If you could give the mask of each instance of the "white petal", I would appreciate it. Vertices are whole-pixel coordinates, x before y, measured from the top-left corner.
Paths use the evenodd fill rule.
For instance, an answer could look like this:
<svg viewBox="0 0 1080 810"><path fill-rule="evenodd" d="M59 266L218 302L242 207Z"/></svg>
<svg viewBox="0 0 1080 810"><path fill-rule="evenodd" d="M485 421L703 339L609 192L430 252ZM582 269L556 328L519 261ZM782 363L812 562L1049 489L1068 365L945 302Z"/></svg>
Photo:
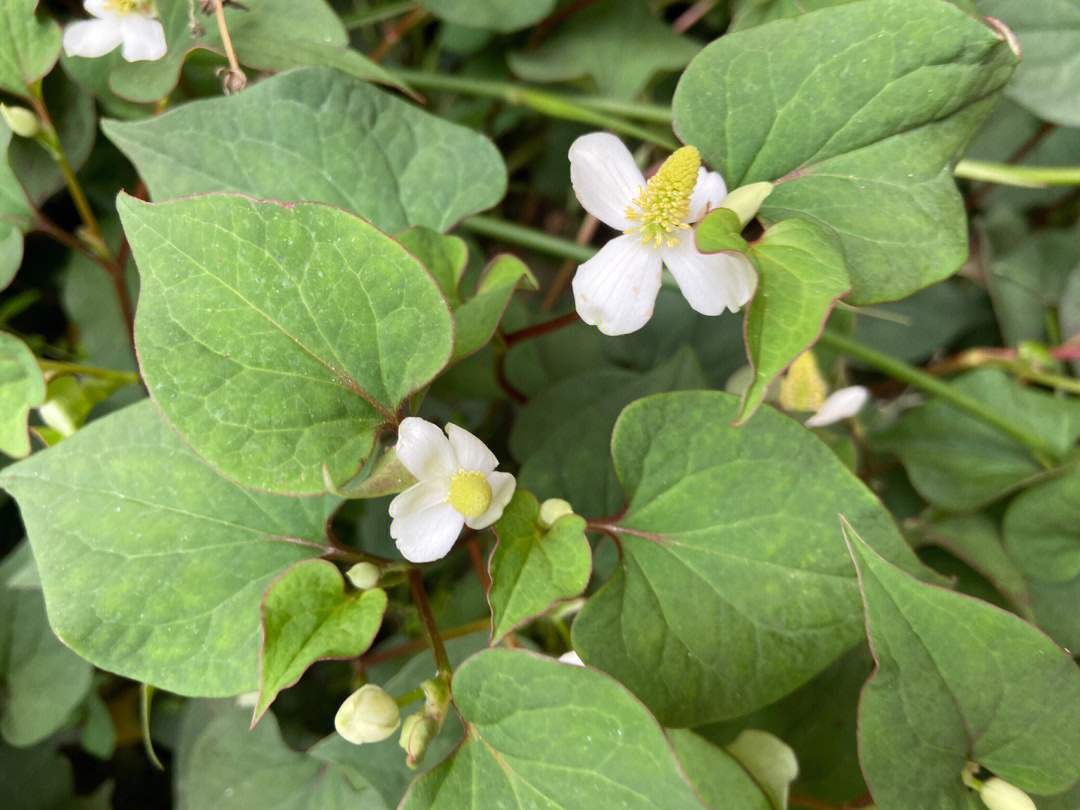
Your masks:
<svg viewBox="0 0 1080 810"><path fill-rule="evenodd" d="M803 423L808 427L819 427L829 425L853 416L857 414L870 398L869 390L861 386L853 386L841 389L835 392L828 397L817 412Z"/></svg>
<svg viewBox="0 0 1080 810"><path fill-rule="evenodd" d="M66 55L93 58L102 56L114 50L122 42L121 29L112 19L94 19L72 23L64 30L63 45Z"/></svg>
<svg viewBox="0 0 1080 810"><path fill-rule="evenodd" d="M115 18L116 15L106 10L106 0L84 0L83 6L87 13L95 17L103 18L109 16Z"/></svg>
<svg viewBox="0 0 1080 810"><path fill-rule="evenodd" d="M645 180L625 145L615 135L599 132L585 135L576 139L570 147L569 154L571 182L575 193L585 210L609 226L621 231L629 229L633 225L625 216L626 209L636 197Z"/></svg>
<svg viewBox="0 0 1080 810"><path fill-rule="evenodd" d="M699 168L697 181L690 198L689 211L687 222L694 223L703 218L708 211L719 206L727 194L726 184L722 177L719 173L707 171L703 168Z"/></svg>
<svg viewBox="0 0 1080 810"><path fill-rule="evenodd" d="M718 315L726 309L736 311L749 301L756 287L757 277L750 260L741 255L725 253L707 254L700 253L696 247L693 234L687 231L675 246L662 246L664 262L670 270L687 301L694 310L706 315Z"/></svg>
<svg viewBox="0 0 1080 810"><path fill-rule="evenodd" d="M167 45L162 22L147 15L136 13L128 13L121 18L123 43L122 56L127 61L150 61L162 58L166 53Z"/></svg>
<svg viewBox="0 0 1080 810"><path fill-rule="evenodd" d="M456 457L458 468L466 470L488 473L494 470L498 465L498 460L484 443L468 431L454 424L446 424L446 431L452 449Z"/></svg>
<svg viewBox="0 0 1080 810"><path fill-rule="evenodd" d="M388 509L389 513L392 518L404 516L410 513L421 511L436 505L446 502L448 494L448 482L444 479L422 481L414 485L397 495L391 502Z"/></svg>
<svg viewBox="0 0 1080 810"><path fill-rule="evenodd" d="M418 563L429 562L444 557L452 548L464 525L464 518L448 504L440 504L418 512L413 512L394 519L390 527L390 535L396 542L398 548L407 560Z"/></svg>
<svg viewBox="0 0 1080 810"><path fill-rule="evenodd" d="M661 255L650 246L642 244L640 235L635 233L621 236L610 241L590 260L579 266L572 283L577 311L585 323L596 326L606 335L618 335L633 332L641 328L651 317L661 282Z"/></svg>
<svg viewBox="0 0 1080 810"><path fill-rule="evenodd" d="M398 440L395 450L399 460L414 477L421 481L446 478L454 474L458 470L448 438L436 425L417 417L408 417L402 420L398 430Z"/></svg>
<svg viewBox="0 0 1080 810"><path fill-rule="evenodd" d="M558 660L563 663L577 666L584 667L584 663L575 651L572 650L560 656Z"/></svg>
<svg viewBox="0 0 1080 810"><path fill-rule="evenodd" d="M492 491L492 500L487 510L476 518L466 519L465 523L472 529L483 529L492 524L500 518L506 506L510 500L516 488L516 479L512 474L500 472L490 472L485 476Z"/></svg>

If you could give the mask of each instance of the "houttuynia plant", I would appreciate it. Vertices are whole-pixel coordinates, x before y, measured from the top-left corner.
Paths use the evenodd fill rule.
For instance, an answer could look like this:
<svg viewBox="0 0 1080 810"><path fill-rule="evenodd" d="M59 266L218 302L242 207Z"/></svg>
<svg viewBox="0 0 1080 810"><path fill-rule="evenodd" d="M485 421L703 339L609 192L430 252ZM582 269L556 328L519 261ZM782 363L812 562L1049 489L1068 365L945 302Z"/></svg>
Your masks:
<svg viewBox="0 0 1080 810"><path fill-rule="evenodd" d="M5 810L787 810L1080 810L1080 191L1080 0L0 0L0 806Z"/></svg>

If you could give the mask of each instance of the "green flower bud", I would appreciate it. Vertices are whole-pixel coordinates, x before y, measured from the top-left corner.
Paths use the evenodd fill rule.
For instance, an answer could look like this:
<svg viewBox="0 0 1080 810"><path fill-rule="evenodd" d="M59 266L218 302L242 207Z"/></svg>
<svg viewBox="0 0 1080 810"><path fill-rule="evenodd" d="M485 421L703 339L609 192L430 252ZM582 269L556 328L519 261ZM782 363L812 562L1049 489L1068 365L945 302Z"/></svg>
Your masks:
<svg viewBox="0 0 1080 810"><path fill-rule="evenodd" d="M980 797L988 810L1037 810L1034 802L1026 793L1015 786L997 777L991 777L983 783L979 791Z"/></svg>
<svg viewBox="0 0 1080 810"><path fill-rule="evenodd" d="M407 753L406 765L414 770L418 767L424 756L428 745L438 732L438 724L433 718L421 713L416 713L406 718L403 724L399 744Z"/></svg>
<svg viewBox="0 0 1080 810"><path fill-rule="evenodd" d="M347 698L340 707L335 717L335 728L340 735L351 743L358 744L378 742L391 736L401 724L400 710L396 701L378 685L366 684Z"/></svg>
<svg viewBox="0 0 1080 810"><path fill-rule="evenodd" d="M719 207L733 211L739 217L740 229L745 228L756 216L763 202L769 195L773 189L773 185L768 182L758 182L738 188L729 193L721 202Z"/></svg>
<svg viewBox="0 0 1080 810"><path fill-rule="evenodd" d="M422 682L421 687L425 696L425 713L437 721L440 725L445 716L450 704L451 694L449 686L445 678L438 677Z"/></svg>
<svg viewBox="0 0 1080 810"><path fill-rule="evenodd" d="M4 104L0 104L0 115L11 131L16 135L27 138L34 138L41 130L41 123L35 113L28 109L20 106L11 106Z"/></svg>
<svg viewBox="0 0 1080 810"><path fill-rule="evenodd" d="M375 564L368 562L361 562L352 566L345 574L354 587L361 590L365 590L373 588L377 585L381 577L381 571Z"/></svg>
<svg viewBox="0 0 1080 810"><path fill-rule="evenodd" d="M553 498L544 501L540 507L538 520L541 527L547 529L551 527L559 518L569 514L573 514L573 508L567 501L557 498Z"/></svg>

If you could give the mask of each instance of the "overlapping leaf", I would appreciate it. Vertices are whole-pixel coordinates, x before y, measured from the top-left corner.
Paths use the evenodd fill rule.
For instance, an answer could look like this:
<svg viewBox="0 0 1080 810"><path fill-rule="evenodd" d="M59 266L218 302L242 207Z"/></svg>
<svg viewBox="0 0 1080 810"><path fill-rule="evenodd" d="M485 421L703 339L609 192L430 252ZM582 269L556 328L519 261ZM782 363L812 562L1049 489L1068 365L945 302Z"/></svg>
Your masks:
<svg viewBox="0 0 1080 810"><path fill-rule="evenodd" d="M994 31L951 4L937 0L863 0L784 19L722 37L696 57L681 78L673 103L675 130L724 176L729 187L765 180L778 183L759 213L766 224L793 217L808 218L837 235L853 282L852 302L861 304L899 298L955 272L967 255L966 223L959 195L950 176L950 165L989 112L1017 59Z"/></svg>
<svg viewBox="0 0 1080 810"><path fill-rule="evenodd" d="M245 485L269 492L308 494L326 492L324 469L332 482L351 480L371 453L377 432L396 422L395 412L410 394L431 380L450 358L453 326L447 305L430 275L401 245L352 214L322 204L288 205L218 194L150 205L122 196L118 206L142 280L135 338L146 386L168 420L201 456L221 473Z"/></svg>
<svg viewBox="0 0 1080 810"><path fill-rule="evenodd" d="M346 593L344 578L336 566L324 560L311 560L294 565L268 587L262 603L262 625L263 641L260 652L260 689L255 711L255 720L262 716L281 690L297 682L311 664L321 659L357 657L369 647L380 627L387 603L386 593L378 588Z"/></svg>
<svg viewBox="0 0 1080 810"><path fill-rule="evenodd" d="M506 189L506 171L498 152L486 138L436 117L366 83L328 69L304 68L277 75L233 97L192 102L161 116L137 123L104 122L105 134L132 160L155 201L208 191L237 191L260 199L325 202L352 211L386 232L396 232L415 224L443 231L464 217L497 204Z"/></svg>
<svg viewBox="0 0 1080 810"><path fill-rule="evenodd" d="M668 742L654 720L629 693L603 674L522 651L495 649L477 654L458 669L454 677L454 701L469 730L464 743L447 761L418 779L402 801L401 810L483 810L494 807L534 807L588 810L598 807L659 810L704 807L682 775Z"/></svg>
<svg viewBox="0 0 1080 810"><path fill-rule="evenodd" d="M591 571L591 549L585 535L585 520L577 515L564 515L547 529L538 525L539 505L535 497L527 491L518 489L500 519L492 526L498 541L489 563L491 585L488 596L492 611L492 643L497 641L521 623L546 611L554 602L578 596L588 583Z"/></svg>
<svg viewBox="0 0 1080 810"><path fill-rule="evenodd" d="M919 567L882 505L819 440L783 415L767 409L741 428L732 427L738 400L718 392L680 392L645 398L624 409L612 436L612 457L630 503L612 530L620 536L624 555L612 579L593 596L573 625L574 647L585 662L609 672L635 692L666 726L689 726L742 715L782 697L810 679L863 636L857 586L840 540L838 514L846 514L887 555L913 571Z"/></svg>
<svg viewBox="0 0 1080 810"><path fill-rule="evenodd" d="M22 457L28 455L31 449L27 423L28 415L31 408L41 405L45 398L46 392L45 382L35 356L23 342L11 334L0 332L0 451L14 457Z"/></svg>
<svg viewBox="0 0 1080 810"><path fill-rule="evenodd" d="M881 810L905 810L913 806L970 810L974 801L959 775L971 760L1025 791L1048 794L1063 792L1080 779L1080 671L1070 657L1038 630L1017 617L972 598L916 581L884 560L849 530L848 543L859 574L871 645L878 666L861 695L859 715L860 757L871 793Z"/></svg>
<svg viewBox="0 0 1080 810"><path fill-rule="evenodd" d="M59 26L45 15L35 13L39 0L1 0L0 5L0 89L30 99L29 86L47 73L53 66L60 53L61 37Z"/></svg>
<svg viewBox="0 0 1080 810"><path fill-rule="evenodd" d="M455 24L472 28L485 29L501 32L510 32L531 26L546 17L555 7L555 0L534 0L524 3L519 0L421 0L420 5L439 18Z"/></svg>
<svg viewBox="0 0 1080 810"><path fill-rule="evenodd" d="M903 461L914 486L930 503L958 512L970 511L1047 472L1047 467L1034 457L1029 449L997 429L940 400L934 399L903 416L893 427L880 435L878 447L896 452ZM983 369L965 374L950 383L964 394L992 405L996 410L1045 439L1064 456L1080 434L1080 402L1023 387L1003 372L992 369Z"/></svg>
<svg viewBox="0 0 1080 810"><path fill-rule="evenodd" d="M668 735L689 780L712 810L786 810L789 785L798 773L798 764L792 750L779 739L768 733L754 730L745 731L724 749L687 730L673 729Z"/></svg>
<svg viewBox="0 0 1080 810"><path fill-rule="evenodd" d="M37 561L51 625L66 645L101 668L181 694L216 696L252 691L257 685L260 601L267 584L292 563L323 554L325 522L340 501L332 497L297 499L257 494L228 482L212 471L166 426L149 402L142 402L96 421L59 445L3 470L0 485L15 496Z"/></svg>

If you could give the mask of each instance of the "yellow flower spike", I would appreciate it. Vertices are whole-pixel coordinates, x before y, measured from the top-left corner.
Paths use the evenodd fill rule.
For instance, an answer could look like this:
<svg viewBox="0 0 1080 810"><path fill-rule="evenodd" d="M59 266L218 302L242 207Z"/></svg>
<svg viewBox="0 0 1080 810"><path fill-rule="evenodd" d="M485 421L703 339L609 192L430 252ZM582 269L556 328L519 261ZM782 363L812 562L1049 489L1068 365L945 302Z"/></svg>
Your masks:
<svg viewBox="0 0 1080 810"><path fill-rule="evenodd" d="M637 197L625 212L627 219L641 224L627 231L629 233L636 231L642 233L642 245L652 242L656 248L666 241L669 246L677 244L680 240L672 235L677 230L690 228L686 221L689 214L690 197L696 185L701 159L698 150L692 146L684 146L669 156L641 190Z"/></svg>
<svg viewBox="0 0 1080 810"><path fill-rule="evenodd" d="M814 412L819 410L824 403L828 392L828 387L818 367L817 362L812 352L806 351L794 360L780 383L778 400L781 407L787 412Z"/></svg>

